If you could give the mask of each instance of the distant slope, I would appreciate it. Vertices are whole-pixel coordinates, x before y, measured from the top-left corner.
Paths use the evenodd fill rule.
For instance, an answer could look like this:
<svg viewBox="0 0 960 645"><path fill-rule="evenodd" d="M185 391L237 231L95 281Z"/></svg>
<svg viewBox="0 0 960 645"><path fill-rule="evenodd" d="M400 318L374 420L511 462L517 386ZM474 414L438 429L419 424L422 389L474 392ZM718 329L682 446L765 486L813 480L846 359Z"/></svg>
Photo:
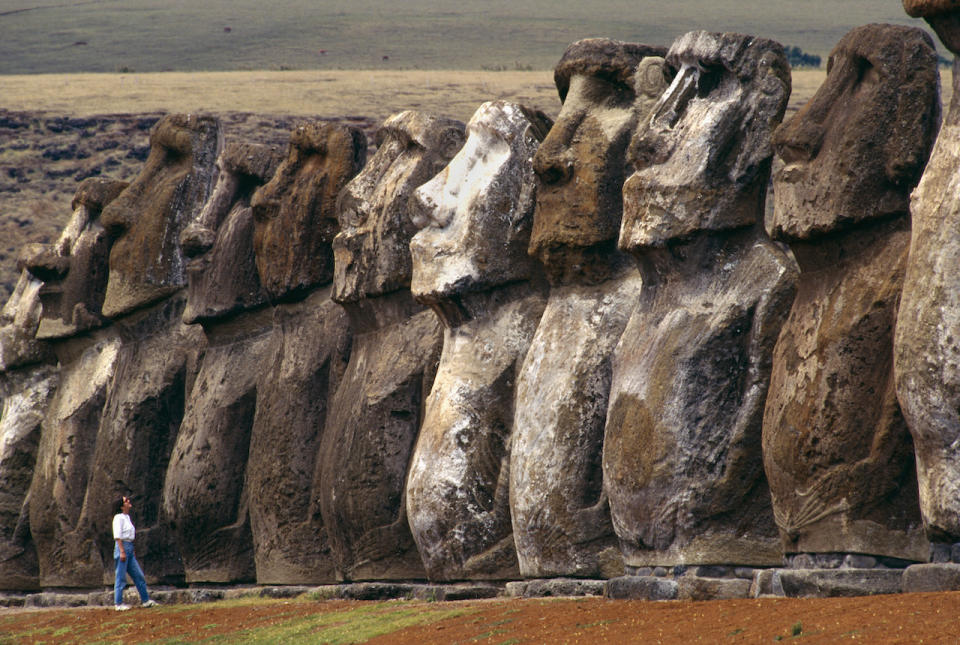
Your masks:
<svg viewBox="0 0 960 645"><path fill-rule="evenodd" d="M889 22L926 27L922 21L907 17L899 0L766 0L758 3L739 0L591 0L490 0L468 3L457 0L354 0L350 3L309 0L202 0L102 0L67 2L60 0L0 0L0 75L64 72L165 71L284 69L550 69L568 43L584 37L601 36L665 45L679 34L694 29L749 33L774 39L824 57L846 31L867 22Z"/></svg>

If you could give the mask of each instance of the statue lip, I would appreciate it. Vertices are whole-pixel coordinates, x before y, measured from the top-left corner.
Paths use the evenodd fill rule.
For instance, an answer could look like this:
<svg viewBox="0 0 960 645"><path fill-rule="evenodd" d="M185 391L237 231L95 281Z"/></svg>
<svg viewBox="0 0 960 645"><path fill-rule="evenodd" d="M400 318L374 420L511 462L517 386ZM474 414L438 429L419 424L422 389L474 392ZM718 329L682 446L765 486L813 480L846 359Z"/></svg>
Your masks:
<svg viewBox="0 0 960 645"><path fill-rule="evenodd" d="M774 182L796 183L802 180L806 173L807 164L802 162L792 162L777 170L774 174Z"/></svg>
<svg viewBox="0 0 960 645"><path fill-rule="evenodd" d="M210 262L205 253L199 256L189 260L186 265L186 272L191 277L195 277L206 272L209 267Z"/></svg>

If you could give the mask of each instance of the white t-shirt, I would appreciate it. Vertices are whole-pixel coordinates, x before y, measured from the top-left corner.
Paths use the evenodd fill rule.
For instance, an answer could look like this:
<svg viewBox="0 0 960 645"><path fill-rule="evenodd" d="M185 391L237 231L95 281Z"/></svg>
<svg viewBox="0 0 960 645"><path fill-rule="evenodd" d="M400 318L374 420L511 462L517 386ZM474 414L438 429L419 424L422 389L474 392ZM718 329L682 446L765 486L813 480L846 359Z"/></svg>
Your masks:
<svg viewBox="0 0 960 645"><path fill-rule="evenodd" d="M119 539L125 541L130 541L134 540L135 534L135 528L127 514L119 513L114 516L112 525L114 540Z"/></svg>

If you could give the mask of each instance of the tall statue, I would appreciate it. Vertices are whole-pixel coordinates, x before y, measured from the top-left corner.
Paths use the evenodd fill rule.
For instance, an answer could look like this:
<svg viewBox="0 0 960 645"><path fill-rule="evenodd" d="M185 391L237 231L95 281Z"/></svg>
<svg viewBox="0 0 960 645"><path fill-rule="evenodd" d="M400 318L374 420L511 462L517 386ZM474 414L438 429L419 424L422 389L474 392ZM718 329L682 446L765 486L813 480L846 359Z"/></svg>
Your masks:
<svg viewBox="0 0 960 645"><path fill-rule="evenodd" d="M279 155L270 147L247 144L226 145L217 159L218 180L201 213L181 233L181 245L188 260L186 271L188 280L183 322L202 325L207 345L194 383L186 399L184 414L165 476L162 506L182 559L186 582L245 582L255 580L245 474L260 371L266 361L272 327L271 312L264 308L267 299L257 274L253 248L254 223L250 203L252 192L269 180L279 161Z"/></svg>
<svg viewBox="0 0 960 645"><path fill-rule="evenodd" d="M775 209L766 226L772 237L789 244L800 266L798 293L775 348L772 378L765 411L763 435L764 461L784 553L860 553L925 562L929 552L920 517L913 443L896 397L893 357L894 331L907 262L910 236L909 194L920 178L939 124L938 74L933 43L922 30L891 25L867 25L850 31L831 52L826 80L810 101L773 135L778 161L774 174Z"/></svg>
<svg viewBox="0 0 960 645"><path fill-rule="evenodd" d="M327 531L322 522L314 474L320 458L321 439L333 396L347 367L351 339L348 316L330 297L333 277L332 242L337 230L336 196L364 165L367 138L357 129L330 124L307 124L293 131L287 155L269 183L256 192L252 203L255 221L254 249L260 273L273 303L273 338L261 371L247 465L247 481L257 580L260 584L327 583L336 580Z"/></svg>
<svg viewBox="0 0 960 645"><path fill-rule="evenodd" d="M517 378L510 475L510 503L520 571L524 577L573 576L614 576L623 571L611 524L607 499L602 487L601 453L611 374L610 356L640 293L641 279L630 258L615 249L622 210L622 186L626 173L625 152L637 124L644 119L665 85L660 48L603 39L589 39L570 44L555 68L555 80L563 106L557 120L535 154L533 166L539 183L529 253L543 264L551 286L547 305Z"/></svg>
<svg viewBox="0 0 960 645"><path fill-rule="evenodd" d="M768 239L760 223L773 152L770 134L785 112L790 89L790 72L782 46L772 41L738 34L697 32L685 33L672 44L665 60L674 79L631 142L630 157L637 171L623 184L624 210L618 245L635 256L643 277L642 294L613 354L613 375L603 451L603 473L615 529L628 567L698 564L737 565L770 565L782 562L761 457L761 424L774 344L793 300L796 267L784 252Z"/></svg>
<svg viewBox="0 0 960 645"><path fill-rule="evenodd" d="M183 581L183 566L161 509L165 475L205 340L199 328L182 323L187 262L180 243L180 233L197 218L213 187L216 174L215 162L221 147L220 121L206 116L175 114L163 118L152 129L150 153L143 169L130 185L102 210L101 223L115 240L110 250L108 280L102 313L111 319L120 342L95 438L90 475L77 524L78 545L92 565L102 570L112 565L111 501L122 494L133 499L137 529L137 554L149 581ZM57 563L58 571L69 571L77 559ZM35 516L31 507L31 524Z"/></svg>
<svg viewBox="0 0 960 645"><path fill-rule="evenodd" d="M416 229L409 216L408 202L414 190L442 170L463 144L463 123L406 110L387 119L377 134L378 150L361 172L342 189L336 206L341 230L333 240L334 260L333 298L344 307L350 317L353 339L348 367L330 403L316 471L322 520L327 530L338 577L346 580L423 578L424 570L407 522L404 491L407 471L439 356L442 336L436 314L415 302L409 290L411 272L410 241Z"/></svg>
<svg viewBox="0 0 960 645"><path fill-rule="evenodd" d="M43 418L58 381L58 371L47 343L35 339L41 321L40 280L30 275L20 261L21 274L12 294L0 311L0 590L33 590L39 588L39 572L36 552L29 526L29 489L36 462Z"/></svg>
<svg viewBox="0 0 960 645"><path fill-rule="evenodd" d="M406 504L411 530L430 580L511 579L519 575L509 508L510 447L513 425L514 383L546 302L546 283L540 267L527 253L536 195L532 158L551 125L548 118L516 104L499 101L482 104L467 125L467 142L441 173L415 191L410 205L414 223L421 229L410 242L413 265L411 289L415 298L434 309L444 325L443 349L407 478Z"/></svg>
<svg viewBox="0 0 960 645"><path fill-rule="evenodd" d="M952 102L919 183L912 194L910 207L912 224L910 248L894 339L894 364L898 399L912 435L916 457L920 507L928 538L934 543L948 545L960 543L960 457L956 449L960 436L960 273L957 269L960 264L960 66L954 58ZM904 6L910 15L923 17L933 27L943 44L956 56L960 51L960 7L953 0L904 0ZM890 157L891 161L902 158L912 167L919 162L894 153Z"/></svg>
<svg viewBox="0 0 960 645"><path fill-rule="evenodd" d="M79 586L100 585L104 575L104 564L90 534L79 518L93 468L93 451L108 386L112 378L121 341L115 329L108 327L101 310L107 284L108 256L113 239L101 224L101 212L127 187L127 183L93 177L80 184L73 201L74 213L55 244L28 247L25 260L28 270L43 284L39 291L43 311L36 336L45 338L55 352L59 363L59 384L43 415L42 429L31 486L30 529L37 545L41 584L45 586Z"/></svg>

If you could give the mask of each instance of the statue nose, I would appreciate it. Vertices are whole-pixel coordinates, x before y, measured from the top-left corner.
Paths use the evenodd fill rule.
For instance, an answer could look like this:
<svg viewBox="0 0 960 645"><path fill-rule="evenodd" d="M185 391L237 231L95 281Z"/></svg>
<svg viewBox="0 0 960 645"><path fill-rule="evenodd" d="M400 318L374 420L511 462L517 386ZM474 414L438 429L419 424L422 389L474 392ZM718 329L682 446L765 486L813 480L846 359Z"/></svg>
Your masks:
<svg viewBox="0 0 960 645"><path fill-rule="evenodd" d="M192 225L183 231L180 237L181 246L185 255L189 258L197 257L205 253L213 246L215 238L215 232L207 227L196 225Z"/></svg>
<svg viewBox="0 0 960 645"><path fill-rule="evenodd" d="M44 282L62 279L69 270L69 258L58 255L54 250L53 245L32 243L25 246L21 252L18 262L21 270L25 269L36 278Z"/></svg>
<svg viewBox="0 0 960 645"><path fill-rule="evenodd" d="M569 155L568 142L551 141L549 136L540 147L534 157L533 164L533 170L543 184L550 185L560 185L569 181L573 175L573 162Z"/></svg>
<svg viewBox="0 0 960 645"><path fill-rule="evenodd" d="M773 143L776 154L787 164L808 162L816 157L823 143L824 131L821 125L810 119L796 118L776 130L773 139Z"/></svg>

